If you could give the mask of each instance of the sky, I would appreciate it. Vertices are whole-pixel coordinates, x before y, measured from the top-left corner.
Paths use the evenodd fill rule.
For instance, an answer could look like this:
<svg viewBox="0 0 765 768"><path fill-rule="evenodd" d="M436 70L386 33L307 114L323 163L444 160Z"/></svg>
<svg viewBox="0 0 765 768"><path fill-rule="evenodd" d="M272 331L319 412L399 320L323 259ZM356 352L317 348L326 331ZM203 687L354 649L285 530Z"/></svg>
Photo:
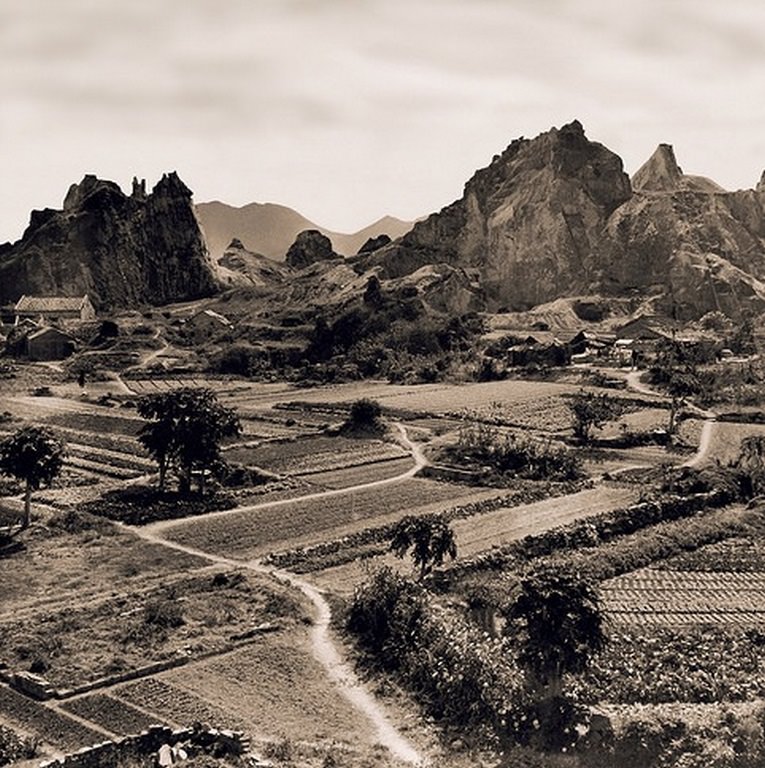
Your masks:
<svg viewBox="0 0 765 768"><path fill-rule="evenodd" d="M90 172L128 188L134 174L153 186L164 171L176 170L200 202L216 199L234 205L269 201L291 206L324 228L352 232L387 214L410 220L434 211L460 197L465 181L518 136L530 137L579 118L589 137L619 154L632 174L661 142L672 143L683 171L709 176L728 189L755 187L765 164L765 5L757 0L453 0L0 0L0 242L19 239L33 208L60 207L69 185Z"/></svg>

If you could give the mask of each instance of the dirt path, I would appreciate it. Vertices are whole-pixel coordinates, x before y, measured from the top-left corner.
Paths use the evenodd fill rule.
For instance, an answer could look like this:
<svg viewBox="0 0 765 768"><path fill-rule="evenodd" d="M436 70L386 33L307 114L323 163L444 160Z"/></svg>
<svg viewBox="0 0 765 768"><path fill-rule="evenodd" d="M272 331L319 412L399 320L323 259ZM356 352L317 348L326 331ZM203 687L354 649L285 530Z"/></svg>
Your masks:
<svg viewBox="0 0 765 768"><path fill-rule="evenodd" d="M316 587L292 573L265 566L258 560L245 561L224 557L168 540L160 534L177 521L163 521L149 526L130 528L133 533L146 541L205 559L209 562L247 569L275 577L290 584L308 598L314 606L316 614L311 631L312 650L315 658L326 670L328 676L337 686L344 697L367 718L374 730L378 742L386 748L399 761L413 765L425 765L425 759L416 749L394 726L377 700L360 682L348 664L343 660L341 652L330 635L331 610L327 601ZM407 472L392 478L360 485L349 488L316 493L280 502L273 502L227 510L206 516L217 516L336 495L349 493L405 480L413 476L426 462L420 447L409 439L402 424L396 423L400 442L410 451L414 464Z"/></svg>
<svg viewBox="0 0 765 768"><path fill-rule="evenodd" d="M265 566L258 561L242 561L220 556L167 540L145 528L131 528L134 534L147 541L205 559L212 563L221 564L231 567L246 568L255 572L275 577L292 585L308 598L314 606L316 614L311 631L312 650L315 658L326 670L329 677L337 686L344 697L370 721L378 741L399 761L413 765L425 765L425 760L416 749L394 726L382 707L358 679L350 667L342 658L341 653L330 635L331 608L317 588L293 574Z"/></svg>

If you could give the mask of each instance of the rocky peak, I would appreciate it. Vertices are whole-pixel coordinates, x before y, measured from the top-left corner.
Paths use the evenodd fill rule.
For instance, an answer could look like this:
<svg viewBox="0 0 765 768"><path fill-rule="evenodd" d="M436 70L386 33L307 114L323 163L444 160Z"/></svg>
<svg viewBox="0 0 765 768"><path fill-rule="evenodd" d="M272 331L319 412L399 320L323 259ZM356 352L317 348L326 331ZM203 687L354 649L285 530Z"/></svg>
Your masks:
<svg viewBox="0 0 765 768"><path fill-rule="evenodd" d="M647 192L663 192L679 190L682 186L683 173L676 160L673 148L670 144L661 143L656 149L649 159L643 164L633 176L632 183L634 191Z"/></svg>
<svg viewBox="0 0 765 768"><path fill-rule="evenodd" d="M317 230L313 229L300 232L286 254L285 260L288 265L295 269L303 269L317 262L339 258L333 250L332 244L330 239Z"/></svg>
<svg viewBox="0 0 765 768"><path fill-rule="evenodd" d="M245 247L240 239L234 237L229 244L226 249L226 251L231 250L243 250Z"/></svg>
<svg viewBox="0 0 765 768"><path fill-rule="evenodd" d="M49 209L33 212L29 226L20 240L5 251L0 259L0 302L15 301L21 294L64 295L89 294L98 308L134 306L147 303L158 304L210 295L217 286L191 199L191 192L174 172L163 176L149 195L143 195L145 186L135 180L132 196L125 195L117 184L89 174L68 189L61 211Z"/></svg>

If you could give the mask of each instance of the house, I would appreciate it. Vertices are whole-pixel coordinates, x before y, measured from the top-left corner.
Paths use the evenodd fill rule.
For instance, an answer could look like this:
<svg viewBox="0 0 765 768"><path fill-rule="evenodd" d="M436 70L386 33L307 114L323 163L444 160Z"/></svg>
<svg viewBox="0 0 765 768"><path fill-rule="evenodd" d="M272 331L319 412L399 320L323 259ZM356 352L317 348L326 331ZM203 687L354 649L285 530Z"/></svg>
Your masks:
<svg viewBox="0 0 765 768"><path fill-rule="evenodd" d="M607 354L611 349L616 341L616 334L597 333L587 330L582 330L570 340L569 344L572 354L577 355L588 355L601 357Z"/></svg>
<svg viewBox="0 0 765 768"><path fill-rule="evenodd" d="M48 326L32 332L26 336L25 351L30 360L47 361L64 359L72 354L75 348L75 338L58 328Z"/></svg>
<svg viewBox="0 0 765 768"><path fill-rule="evenodd" d="M60 321L71 321L86 322L96 320L96 311L87 294L77 297L55 296L33 296L23 295L14 306L15 322L17 326L23 319L28 319L50 323Z"/></svg>
<svg viewBox="0 0 765 768"><path fill-rule="evenodd" d="M521 343L514 345L507 350L507 363L512 366L565 366L571 362L570 354L567 347L559 341L542 342L532 337L529 337Z"/></svg>
<svg viewBox="0 0 765 768"><path fill-rule="evenodd" d="M208 338L233 328L233 323L223 315L210 309L205 309L190 317L186 322L185 327L195 338L200 339Z"/></svg>

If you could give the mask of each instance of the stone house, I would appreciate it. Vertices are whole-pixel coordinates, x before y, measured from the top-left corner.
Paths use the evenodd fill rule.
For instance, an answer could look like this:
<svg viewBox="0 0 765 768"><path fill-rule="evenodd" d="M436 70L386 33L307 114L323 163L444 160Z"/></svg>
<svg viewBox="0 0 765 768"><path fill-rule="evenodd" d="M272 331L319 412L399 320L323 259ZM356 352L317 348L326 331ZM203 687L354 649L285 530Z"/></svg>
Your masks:
<svg viewBox="0 0 765 768"><path fill-rule="evenodd" d="M17 325L24 319L29 319L40 322L53 323L61 321L68 322L86 322L96 320L96 311L87 294L79 297L53 296L33 296L23 295L14 305L15 321Z"/></svg>
<svg viewBox="0 0 765 768"><path fill-rule="evenodd" d="M205 309L191 316L186 322L185 327L195 338L200 339L209 338L233 328L233 323L223 315L210 309Z"/></svg>

